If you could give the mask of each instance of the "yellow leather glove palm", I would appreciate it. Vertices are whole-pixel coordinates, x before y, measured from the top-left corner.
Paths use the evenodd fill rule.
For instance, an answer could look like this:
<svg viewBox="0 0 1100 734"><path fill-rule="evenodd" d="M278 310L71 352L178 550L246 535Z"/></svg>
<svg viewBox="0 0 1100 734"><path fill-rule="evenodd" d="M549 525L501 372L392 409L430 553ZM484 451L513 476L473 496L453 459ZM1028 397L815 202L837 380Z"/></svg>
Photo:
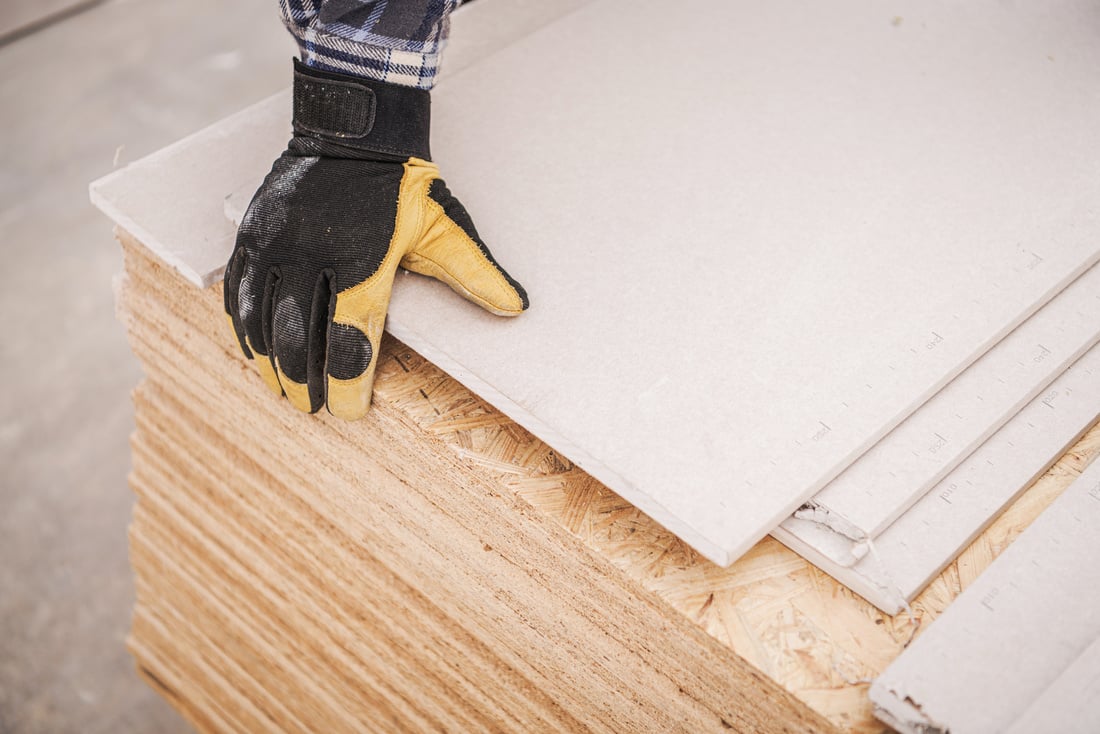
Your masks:
<svg viewBox="0 0 1100 734"><path fill-rule="evenodd" d="M525 291L495 261L460 202L452 196L428 156L428 92L297 67L295 75L295 134L254 197L242 221L225 277L225 307L244 354L254 360L266 383L302 411L314 412L325 404L333 415L351 420L363 416L369 408L378 350L397 266L441 280L473 302L498 315L517 315L529 306Z"/></svg>

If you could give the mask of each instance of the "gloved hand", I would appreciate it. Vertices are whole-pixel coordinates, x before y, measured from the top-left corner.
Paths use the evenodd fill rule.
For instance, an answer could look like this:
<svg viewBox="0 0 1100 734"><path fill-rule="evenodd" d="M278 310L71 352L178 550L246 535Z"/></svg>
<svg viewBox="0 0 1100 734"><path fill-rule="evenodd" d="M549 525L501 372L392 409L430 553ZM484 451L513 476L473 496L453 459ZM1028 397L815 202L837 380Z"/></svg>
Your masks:
<svg viewBox="0 0 1100 734"><path fill-rule="evenodd" d="M438 279L481 307L500 315L517 315L529 306L525 290L495 262L461 203L452 196L429 157L429 92L315 70L296 62L294 85L294 136L253 198L243 219L227 266L224 289L225 309L245 355L254 360L266 383L302 411L315 412L324 404L334 416L356 420L368 411L378 351L397 265Z"/></svg>

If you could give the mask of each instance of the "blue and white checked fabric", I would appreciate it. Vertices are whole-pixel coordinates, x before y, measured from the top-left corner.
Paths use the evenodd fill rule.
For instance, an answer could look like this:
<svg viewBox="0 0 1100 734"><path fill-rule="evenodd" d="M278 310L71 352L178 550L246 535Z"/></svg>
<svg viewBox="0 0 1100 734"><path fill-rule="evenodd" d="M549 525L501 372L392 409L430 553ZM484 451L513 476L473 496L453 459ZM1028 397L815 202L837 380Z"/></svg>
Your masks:
<svg viewBox="0 0 1100 734"><path fill-rule="evenodd" d="M449 14L463 0L280 0L284 21L299 43L302 62L311 67L424 89L432 89L449 28Z"/></svg>

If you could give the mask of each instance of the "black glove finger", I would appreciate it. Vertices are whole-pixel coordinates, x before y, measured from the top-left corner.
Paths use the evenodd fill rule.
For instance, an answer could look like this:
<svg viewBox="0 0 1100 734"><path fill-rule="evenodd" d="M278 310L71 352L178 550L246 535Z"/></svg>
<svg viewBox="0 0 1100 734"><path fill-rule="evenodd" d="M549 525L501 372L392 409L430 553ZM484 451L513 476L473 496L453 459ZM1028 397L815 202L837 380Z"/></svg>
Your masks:
<svg viewBox="0 0 1100 734"><path fill-rule="evenodd" d="M281 269L272 301L271 328L271 340L278 378L289 401L297 408L305 412L316 412L324 402L324 385L323 380L325 345L325 337L329 316L328 274L317 274L309 269L285 267Z"/></svg>
<svg viewBox="0 0 1100 734"><path fill-rule="evenodd" d="M249 257L245 264L240 282L238 296L238 312L246 343L255 357L256 367L264 381L271 389L279 395L283 392L274 368L274 359L270 347L270 334L269 321L271 317L271 299L278 280L278 271L274 269L262 269L258 266L254 257Z"/></svg>
<svg viewBox="0 0 1100 734"><path fill-rule="evenodd" d="M247 251L242 248L237 248L232 255L226 268L223 284L223 304L231 327L246 358L253 359L253 354L246 341L244 329L240 319L239 306L239 297L240 283L247 260Z"/></svg>
<svg viewBox="0 0 1100 734"><path fill-rule="evenodd" d="M316 400L313 410L318 410L325 401L326 391L326 365L329 346L330 330L334 313L336 298L334 287L335 275L332 270L324 270L315 280L310 316L310 336L309 341L307 371L311 400Z"/></svg>

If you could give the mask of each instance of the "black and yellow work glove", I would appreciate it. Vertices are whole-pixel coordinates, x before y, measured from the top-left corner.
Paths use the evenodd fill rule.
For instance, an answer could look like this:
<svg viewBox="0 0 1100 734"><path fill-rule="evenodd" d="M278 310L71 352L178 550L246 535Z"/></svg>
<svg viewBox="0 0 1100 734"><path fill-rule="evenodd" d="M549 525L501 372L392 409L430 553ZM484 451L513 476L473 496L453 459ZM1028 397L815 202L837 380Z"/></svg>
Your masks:
<svg viewBox="0 0 1100 734"><path fill-rule="evenodd" d="M253 198L243 218L225 275L225 308L245 356L253 359L266 383L302 411L315 412L324 404L333 415L350 420L363 416L369 408L378 351L397 266L439 279L482 308L501 315L517 315L529 306L525 290L495 262L461 203L451 194L429 156L429 95L427 91L314 70L296 62L294 84L294 135Z"/></svg>

